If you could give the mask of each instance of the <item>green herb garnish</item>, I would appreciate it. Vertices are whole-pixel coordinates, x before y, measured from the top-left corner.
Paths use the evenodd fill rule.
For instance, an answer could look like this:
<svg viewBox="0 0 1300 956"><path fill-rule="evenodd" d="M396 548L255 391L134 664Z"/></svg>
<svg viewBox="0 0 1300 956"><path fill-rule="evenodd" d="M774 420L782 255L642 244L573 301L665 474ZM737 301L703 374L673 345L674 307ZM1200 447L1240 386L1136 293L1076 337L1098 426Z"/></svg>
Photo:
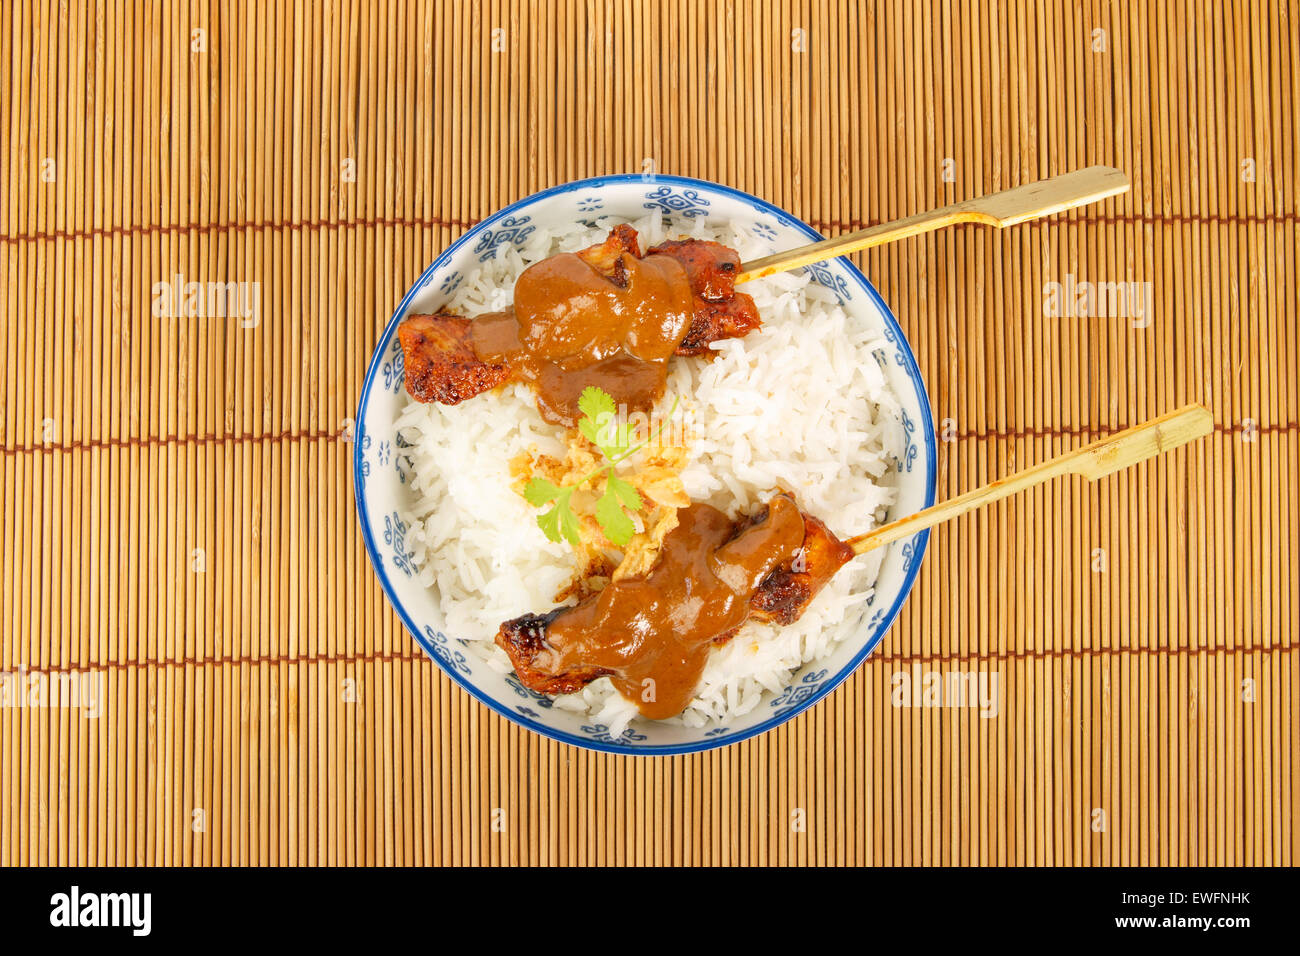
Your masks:
<svg viewBox="0 0 1300 956"><path fill-rule="evenodd" d="M666 421L642 442L633 445L634 425L616 422L616 406L612 397L597 386L588 386L580 396L578 406L583 415L577 424L580 433L599 449L606 461L571 485L559 486L543 478L534 477L525 485L524 498L537 508L553 502L553 507L538 516L537 523L550 541L566 540L574 546L580 544L579 521L572 508L572 494L600 473L605 474L605 489L595 508L595 517L606 538L619 547L625 546L636 531L629 513L642 510L643 500L633 485L615 474L615 466L647 445L665 428ZM668 417L678 408L676 399Z"/></svg>

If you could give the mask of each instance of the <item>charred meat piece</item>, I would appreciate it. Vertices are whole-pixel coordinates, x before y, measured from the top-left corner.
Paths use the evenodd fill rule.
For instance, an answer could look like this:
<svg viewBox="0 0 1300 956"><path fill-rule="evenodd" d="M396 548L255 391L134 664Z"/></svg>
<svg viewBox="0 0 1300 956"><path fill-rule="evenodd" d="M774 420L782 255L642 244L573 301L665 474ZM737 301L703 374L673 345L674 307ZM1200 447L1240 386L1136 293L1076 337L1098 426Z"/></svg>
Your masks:
<svg viewBox="0 0 1300 956"><path fill-rule="evenodd" d="M545 641L546 629L557 616L568 608L561 607L543 615L527 614L502 624L495 642L510 656L519 680L524 686L540 693L558 695L573 693L609 672L599 668L585 668L556 675L545 669L545 660L551 653Z"/></svg>
<svg viewBox="0 0 1300 956"><path fill-rule="evenodd" d="M752 598L750 605L752 618L781 625L791 624L801 616L808 604L843 565L854 556L853 549L837 538L820 519L804 514L805 536L801 554L789 568L778 569L768 576Z"/></svg>
<svg viewBox="0 0 1300 956"><path fill-rule="evenodd" d="M625 285L625 279L620 270L620 261L624 255L629 254L635 258L641 258L638 233L630 226L625 224L613 227L604 243L591 246L574 253L597 272L621 286Z"/></svg>
<svg viewBox="0 0 1300 956"><path fill-rule="evenodd" d="M740 260L738 254L730 248L719 243L703 240L687 239L683 240L669 240L649 249L647 255L662 254L678 260L686 270L689 282L696 295L710 301L722 301L735 294L735 278L740 270Z"/></svg>
<svg viewBox="0 0 1300 956"><path fill-rule="evenodd" d="M678 260L685 268L697 304L691 325L676 351L677 355L693 356L710 354L709 344L720 339L742 337L760 325L761 319L751 296L735 292L735 278L740 270L740 258L734 250L719 243L701 240L668 240L648 250L646 255L663 254Z"/></svg>
<svg viewBox="0 0 1300 956"><path fill-rule="evenodd" d="M687 332L675 352L678 356L693 356L711 354L710 343L727 338L739 338L761 325L761 319L751 297L743 293L736 293L730 299L714 302L696 297L696 308Z"/></svg>
<svg viewBox="0 0 1300 956"><path fill-rule="evenodd" d="M409 317L398 327L398 336L404 355L404 370L407 391L419 401L453 405L496 387L510 378L511 372L507 366L486 363L477 358L471 340L470 319L458 316L440 313L433 315L417 315Z"/></svg>

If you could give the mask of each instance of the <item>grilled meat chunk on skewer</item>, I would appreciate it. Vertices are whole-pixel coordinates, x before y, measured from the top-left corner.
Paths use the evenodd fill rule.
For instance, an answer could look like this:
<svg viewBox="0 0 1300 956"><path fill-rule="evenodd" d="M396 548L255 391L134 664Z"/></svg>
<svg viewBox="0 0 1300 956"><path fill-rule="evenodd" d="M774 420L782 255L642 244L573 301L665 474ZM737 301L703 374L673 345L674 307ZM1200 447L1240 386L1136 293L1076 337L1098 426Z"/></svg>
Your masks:
<svg viewBox="0 0 1300 956"><path fill-rule="evenodd" d="M779 568L765 579L750 601L751 618L784 626L791 624L799 618L815 595L825 586L838 570L854 556L853 549L840 540L817 518L804 514L805 534L801 553L789 567Z"/></svg>
<svg viewBox="0 0 1300 956"><path fill-rule="evenodd" d="M471 340L471 319L440 313L433 315L418 315L410 317L399 326L398 335L404 354L404 372L407 391L419 401L453 405L500 385L511 377L510 369L504 365L482 362L475 354Z"/></svg>
<svg viewBox="0 0 1300 956"><path fill-rule="evenodd" d="M456 404L508 381L520 379L520 373L498 355L476 349L474 320L448 313L410 316L399 328L399 339L403 348L408 392L419 401ZM751 297L734 291L734 276L739 270L739 258L734 251L718 243L699 240L675 240L659 244L645 255L666 256L680 263L690 287L691 313L673 353L677 355L708 355L710 342L723 338L744 336L762 323ZM637 232L628 225L614 226L605 241L573 254L616 289L629 289L630 260L642 259ZM499 321L511 312L486 317ZM608 346L594 351L608 353ZM514 343L522 349L527 343Z"/></svg>
<svg viewBox="0 0 1300 956"><path fill-rule="evenodd" d="M801 514L788 495L777 495L757 514L734 523L710 507L698 504L682 511L682 535L669 534L655 567L643 578L619 583L574 607L556 609L544 615L527 614L501 625L496 642L507 652L523 685L548 694L570 693L603 676L613 676L621 694L638 702L644 715L658 718L678 714L693 695L709 644L725 644L748 618L784 625L795 621L822 587L853 555L852 549L838 539L816 518ZM616 633L601 633L599 625L619 624ZM646 682L657 693L647 708ZM732 606L716 613L709 603ZM663 665L645 667L661 657ZM663 581L674 582L664 594Z"/></svg>
<svg viewBox="0 0 1300 956"><path fill-rule="evenodd" d="M711 354L710 343L724 339L742 337L761 325L761 319L751 297L740 292L728 299L715 302L697 297L695 310L690 327L675 352L679 356L706 356Z"/></svg>
<svg viewBox="0 0 1300 956"><path fill-rule="evenodd" d="M581 259L597 272L621 287L625 284L625 276L620 270L620 263L624 255L629 255L635 258L643 257L639 249L639 237L635 229L625 224L613 227L604 242L586 248L575 253Z"/></svg>
<svg viewBox="0 0 1300 956"><path fill-rule="evenodd" d="M609 670L597 667L573 668L559 674L550 673L545 666L550 653L545 641L548 625L567 608L558 608L545 614L526 614L501 625L496 641L510 656L520 681L525 687L549 695L573 694L595 679L610 674Z"/></svg>
<svg viewBox="0 0 1300 956"><path fill-rule="evenodd" d="M696 306L691 325L676 351L676 355L705 355L710 352L709 344L720 339L741 337L761 325L761 320L751 297L735 291L735 278L740 270L740 259L735 251L719 243L701 240L667 240L648 250L647 255L662 254L677 259L684 266L694 294Z"/></svg>
<svg viewBox="0 0 1300 956"><path fill-rule="evenodd" d="M740 272L740 260L738 254L728 247L716 242L694 239L667 240L649 249L646 255L661 254L677 259L684 267L693 290L696 295L713 302L723 301L735 294L735 276Z"/></svg>

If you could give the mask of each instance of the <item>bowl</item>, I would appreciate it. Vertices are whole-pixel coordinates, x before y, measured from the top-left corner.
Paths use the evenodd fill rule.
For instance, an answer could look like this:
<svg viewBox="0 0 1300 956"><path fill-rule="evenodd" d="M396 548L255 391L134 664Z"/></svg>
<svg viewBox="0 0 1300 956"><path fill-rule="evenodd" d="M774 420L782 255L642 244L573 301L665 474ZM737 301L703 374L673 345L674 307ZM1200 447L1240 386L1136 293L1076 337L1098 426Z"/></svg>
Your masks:
<svg viewBox="0 0 1300 956"><path fill-rule="evenodd" d="M510 244L521 244L536 227L560 227L611 215L633 219L659 208L671 226L704 216L740 224L776 252L823 238L815 230L767 202L726 186L684 177L619 175L578 181L548 189L514 203L474 226L437 257L402 299L379 340L365 378L354 433L354 487L360 525L370 559L388 597L415 640L454 682L492 710L528 729L575 746L616 753L658 755L695 752L722 746L766 732L813 706L852 673L881 641L915 581L926 547L928 531L891 544L884 555L874 594L849 633L826 658L804 665L780 694L767 694L755 709L724 724L694 728L671 723L636 721L616 737L589 716L554 707L551 700L522 686L513 674L500 675L455 635L445 633L445 619L434 591L421 585L403 539L409 530L398 516L407 490L400 456L395 454L395 420L405 400L402 352L395 330L411 311L431 311L449 299L466 273ZM890 347L876 354L901 405L907 447L896 476L898 499L891 516L904 516L934 503L936 450L929 400L911 349L891 312L871 284L849 260L841 258L808 267L812 280L832 291L843 308L878 329Z"/></svg>

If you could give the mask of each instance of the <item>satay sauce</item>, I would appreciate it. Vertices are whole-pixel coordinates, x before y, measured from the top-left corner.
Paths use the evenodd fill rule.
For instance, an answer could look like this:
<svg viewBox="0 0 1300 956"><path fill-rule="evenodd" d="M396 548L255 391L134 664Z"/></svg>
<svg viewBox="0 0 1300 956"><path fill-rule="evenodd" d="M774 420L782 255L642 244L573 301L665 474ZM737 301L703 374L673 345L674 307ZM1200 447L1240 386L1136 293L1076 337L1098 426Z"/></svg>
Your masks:
<svg viewBox="0 0 1300 956"><path fill-rule="evenodd" d="M630 411L648 411L663 394L668 362L689 328L694 308L693 296L685 269L678 260L662 255L620 257L613 279L605 277L573 253L562 253L532 264L516 281L513 309L478 317L471 326L474 351L482 362L506 363L535 388L540 411L548 421L573 426L581 416L577 401L586 386L598 386Z"/></svg>
<svg viewBox="0 0 1300 956"><path fill-rule="evenodd" d="M553 673L563 673L578 665L607 669L618 692L637 704L645 718L660 719L680 714L695 694L712 643L728 640L748 617L751 597L766 577L778 567L793 561L804 540L804 520L791 497L779 494L770 501L766 518L739 531L723 512L698 502L679 512L679 525L666 535L656 564L644 576L615 581L587 601L557 616L547 629L548 661L537 660Z"/></svg>

